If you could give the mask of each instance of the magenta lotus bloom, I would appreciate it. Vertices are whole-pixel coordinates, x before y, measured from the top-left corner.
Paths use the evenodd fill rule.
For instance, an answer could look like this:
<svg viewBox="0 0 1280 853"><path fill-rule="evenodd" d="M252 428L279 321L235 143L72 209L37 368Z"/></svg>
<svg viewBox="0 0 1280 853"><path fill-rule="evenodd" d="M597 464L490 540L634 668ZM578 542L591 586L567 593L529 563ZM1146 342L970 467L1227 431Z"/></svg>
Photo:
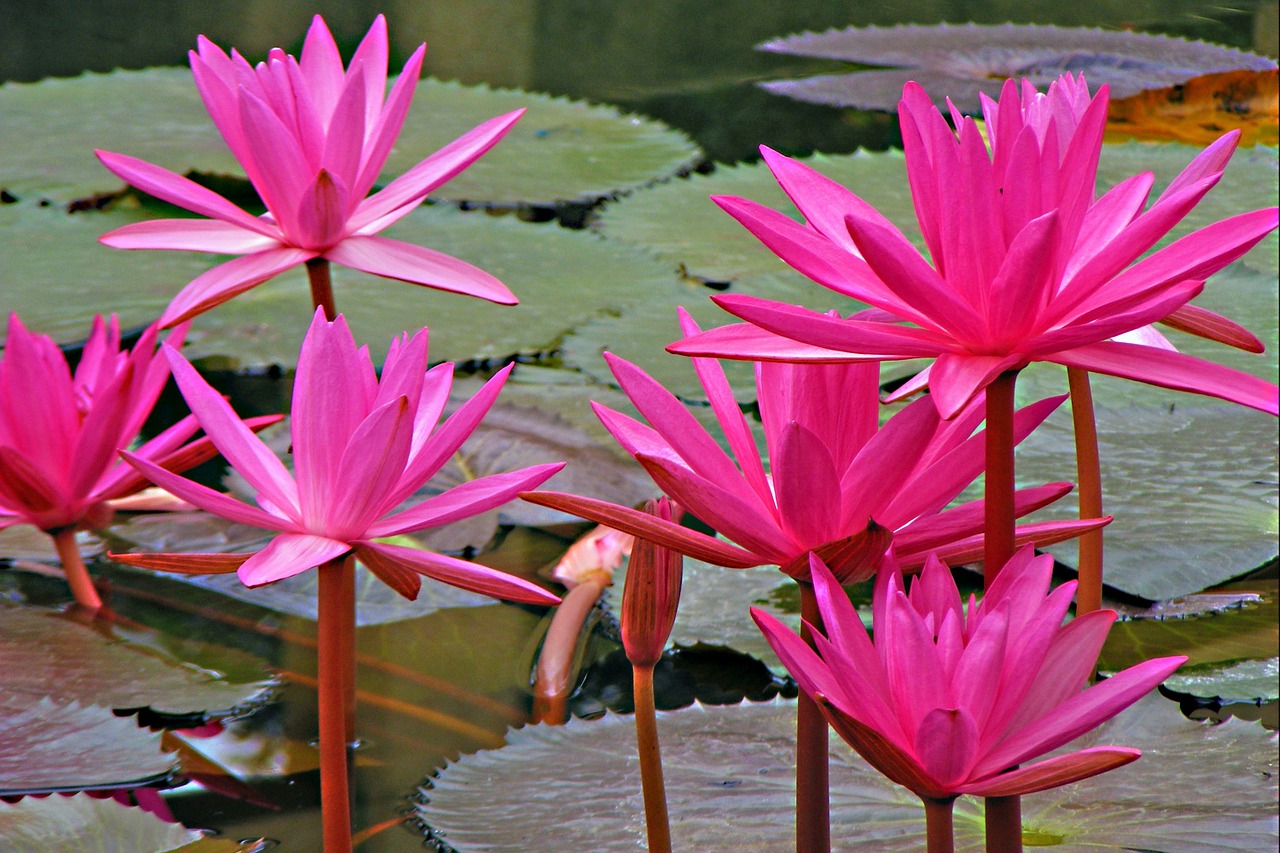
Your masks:
<svg viewBox="0 0 1280 853"><path fill-rule="evenodd" d="M1152 690L1187 659L1181 656L1148 660L1088 687L1098 656L1116 613L1098 610L1062 625L1076 587L1071 581L1049 592L1053 557L1035 555L1029 546L1010 559L979 603L971 596L966 610L947 566L932 557L906 593L901 575L892 565L879 574L873 599L874 644L839 583L816 557L811 567L826 635L814 633L815 649L766 612L753 608L752 614L772 647L803 689L821 703L833 728L876 769L926 800L949 800L961 794L1000 797L1032 793L1087 778L1139 758L1139 750L1108 746L1096 747L1030 764L1026 763L1063 745L1114 716Z"/></svg>
<svg viewBox="0 0 1280 853"><path fill-rule="evenodd" d="M1137 260L1187 214L1218 181L1237 143L1238 131L1226 135L1197 156L1148 208L1152 173L1134 175L1095 200L1094 186L1109 98L1105 86L1090 100L1083 80L1064 75L1042 95L1029 84L1006 83L998 102L983 100L989 149L973 119L955 115L955 133L920 86L907 84L900 107L908 182L931 265L887 219L854 194L798 162L762 148L775 177L806 219L805 225L749 200L724 196L714 200L785 261L821 285L874 307L848 320L744 295L713 297L722 307L753 325L726 326L668 348L687 355L783 360L882 360L934 357L927 381L943 417L953 417L982 388L1004 373L1041 360L1226 399L1276 414L1277 385L1170 349L1143 330L1166 317L1181 329L1257 349L1256 339L1227 319L1189 305L1208 277L1238 258L1278 225L1276 207L1244 213L1196 231L1147 257Z"/></svg>
<svg viewBox="0 0 1280 853"><path fill-rule="evenodd" d="M405 509L398 508L455 453L493 403L510 369L502 371L437 428L452 382L452 366L446 363L427 371L427 330L394 341L379 381L365 347L357 348L343 316L329 323L318 309L300 352L291 415L294 474L290 473L262 441L243 428L229 406L175 350L165 349L179 388L209 437L228 461L258 491L255 507L176 475L133 453L123 455L142 474L198 507L233 521L280 532L263 550L253 554L139 554L114 557L124 562L167 571L192 572L233 571L250 587L277 581L353 553L378 577L409 599L417 596L421 574L499 598L549 605L560 599L537 586L502 572L441 554L380 542L376 539L421 530L485 512L544 482L564 464L548 464L475 479Z"/></svg>
<svg viewBox="0 0 1280 853"><path fill-rule="evenodd" d="M316 16L298 60L275 48L265 62L253 67L233 49L230 56L203 36L189 58L196 84L214 122L269 211L257 218L214 192L168 170L122 154L96 152L105 166L132 186L210 219L167 219L131 224L102 236L102 243L121 249L168 249L239 255L194 279L176 296L160 319L164 327L197 315L301 263L322 259L377 275L508 304L518 301L501 282L478 268L440 252L376 235L419 205L431 191L451 179L491 148L521 116L522 109L487 121L424 160L372 196L368 195L397 139L419 79L425 45L412 54L390 92L386 93L388 44L385 18L379 15L345 70L328 26Z"/></svg>
<svg viewBox="0 0 1280 853"><path fill-rule="evenodd" d="M943 510L983 469L982 435L971 435L982 419L982 406L970 405L952 421L942 421L930 399L917 400L879 428L878 365L758 363L757 390L771 474L766 474L762 458L718 361L698 358L693 362L734 457L729 457L676 397L632 363L605 353L615 378L651 427L597 403L595 413L623 447L642 464L665 493L738 546L632 509L565 493L537 492L524 499L580 515L714 564L737 568L774 563L796 579L807 579L810 550L820 553L845 584L872 577L891 540L905 562L917 565L935 548L957 560L981 554L983 515L982 500ZM1106 521L1032 523L1019 529L1020 541L1056 542ZM1054 483L1019 491L1016 509L1020 517L1070 492L1070 483ZM1030 405L1018 414L1016 436L1020 441L1066 398L1058 397ZM698 326L682 310L681 321L685 334L697 334Z"/></svg>

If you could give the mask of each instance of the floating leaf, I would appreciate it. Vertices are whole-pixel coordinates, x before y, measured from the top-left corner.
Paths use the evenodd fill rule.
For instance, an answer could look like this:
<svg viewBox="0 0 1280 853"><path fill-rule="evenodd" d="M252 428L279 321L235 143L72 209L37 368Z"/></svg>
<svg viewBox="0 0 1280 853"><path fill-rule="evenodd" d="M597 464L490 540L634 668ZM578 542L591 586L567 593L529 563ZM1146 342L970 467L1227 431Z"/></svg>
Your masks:
<svg viewBox="0 0 1280 853"><path fill-rule="evenodd" d="M136 787L164 780L177 769L176 757L161 751L161 734L140 728L134 718L115 716L109 708L75 702L61 703L23 693L6 693L0 701L0 796Z"/></svg>
<svg viewBox="0 0 1280 853"><path fill-rule="evenodd" d="M996 97L1005 78L1025 78L1042 88L1064 73L1083 74L1092 88L1108 83L1115 98L1124 98L1147 89L1178 84L1207 73L1240 69L1268 70L1276 67L1273 60L1259 55L1207 43L1144 33L1034 25L903 25L886 28L870 26L795 35L766 42L759 48L773 52L834 59L890 69L763 83L768 90L806 101L865 109L896 110L905 82L915 79L943 106L947 97L962 111L977 112L979 92Z"/></svg>
<svg viewBox="0 0 1280 853"><path fill-rule="evenodd" d="M1273 842L1277 768L1275 734L1239 720L1212 727L1184 719L1173 704L1154 694L1070 748L1108 742L1141 748L1147 755L1135 764L1084 782L1023 798L1024 834L1067 849L1156 849L1170 853L1264 849ZM510 734L507 747L468 756L446 767L423 793L428 801L417 809L431 836L462 852L544 848L622 851L644 846L645 833L632 718L610 714L598 721L571 720L565 727L529 726ZM795 704L775 702L724 707L699 706L658 715L674 848L704 851L741 850L748 826L752 851L793 850ZM915 796L887 781L837 740L833 742L830 779L832 836L862 851L900 851L924 846L924 812ZM957 850L983 850L982 816L976 801L964 797L956 807Z"/></svg>
<svg viewBox="0 0 1280 853"><path fill-rule="evenodd" d="M496 149L435 194L435 198L512 206L595 200L665 178L692 167L700 158L699 149L683 134L653 120L622 114L614 108L524 92L423 80L382 180L388 181L484 120L523 107L529 111ZM120 191L120 183L93 156L94 147L138 157L181 174L192 172L243 178L243 173L209 118L188 69L154 68L140 71L123 71L0 86L0 112L7 118L0 130L0 149L6 152L0 171L0 188L21 199L29 195L65 203Z"/></svg>
<svg viewBox="0 0 1280 853"><path fill-rule="evenodd" d="M187 849L186 845L198 843L201 835L178 824L167 822L137 807L126 806L112 799L101 799L81 794L73 797L53 796L45 798L28 797L15 804L0 803L0 838L4 839L6 853L47 853L51 851L152 851L160 853ZM192 852L205 849L192 846Z"/></svg>
<svg viewBox="0 0 1280 853"><path fill-rule="evenodd" d="M1247 660L1228 666L1184 667L1166 681L1165 686L1171 690L1205 699L1214 699L1223 704L1239 702L1275 702L1280 695L1280 658L1274 657L1266 660Z"/></svg>
<svg viewBox="0 0 1280 853"><path fill-rule="evenodd" d="M1258 144L1276 145L1280 138L1277 113L1280 109L1280 84L1276 68L1268 71L1236 70L1198 76L1179 85L1147 91L1111 102L1108 111L1107 134L1109 139L1171 140L1206 146L1229 130L1242 130L1241 144L1246 146Z"/></svg>
<svg viewBox="0 0 1280 853"><path fill-rule="evenodd" d="M160 714L221 716L263 699L274 682L230 683L181 662L133 645L55 613L0 604L0 674L5 692L50 697L53 701L103 705L122 712L148 708Z"/></svg>

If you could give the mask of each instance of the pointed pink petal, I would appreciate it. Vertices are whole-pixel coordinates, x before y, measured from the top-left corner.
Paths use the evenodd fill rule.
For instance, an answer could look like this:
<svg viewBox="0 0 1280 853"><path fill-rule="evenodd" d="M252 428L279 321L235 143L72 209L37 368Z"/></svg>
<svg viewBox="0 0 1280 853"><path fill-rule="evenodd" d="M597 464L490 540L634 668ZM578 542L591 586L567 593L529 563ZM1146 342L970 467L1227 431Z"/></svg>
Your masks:
<svg viewBox="0 0 1280 853"><path fill-rule="evenodd" d="M891 528L895 527L883 516L936 432L938 425L938 413L931 400L921 399L911 404L888 420L864 446L843 472L840 488L846 499L844 523L860 525L869 517Z"/></svg>
<svg viewBox="0 0 1280 853"><path fill-rule="evenodd" d="M565 493L544 491L523 493L518 496L531 503L551 508L647 539L657 544L715 565L731 568L748 568L767 563L768 559L717 539L681 526L677 523L664 521L642 511L598 500Z"/></svg>
<svg viewBox="0 0 1280 853"><path fill-rule="evenodd" d="M324 137L324 148L321 158L322 170L334 176L344 188L352 188L359 179L366 131L366 98L369 93L365 84L367 75L376 79L378 75L375 69L369 69L354 60ZM377 100L368 105L375 111L369 122L375 121L383 91L378 91L374 96ZM339 217L344 222L351 211L344 204ZM381 77L385 80L385 56Z"/></svg>
<svg viewBox="0 0 1280 853"><path fill-rule="evenodd" d="M510 305L517 304L518 300L498 279L475 266L435 250L379 236L355 236L346 238L323 255L336 263L372 274L404 281L441 290L475 296L495 303Z"/></svg>
<svg viewBox="0 0 1280 853"><path fill-rule="evenodd" d="M1264 351L1264 346L1260 339L1247 329L1224 316L1192 304L1185 304L1162 319L1161 323L1177 330L1221 343L1252 353L1260 353Z"/></svg>
<svg viewBox="0 0 1280 853"><path fill-rule="evenodd" d="M364 66L363 79L365 90L363 101L367 104L367 113L360 125L371 128L376 121L386 95L387 69L389 59L387 25L385 17L380 13L375 19L353 55L348 67L347 79L349 84L358 66ZM335 114L334 121L338 120L339 115Z"/></svg>
<svg viewBox="0 0 1280 853"><path fill-rule="evenodd" d="M492 568L424 550L362 540L357 543L357 555L363 560L371 562L383 561L397 563L434 579L457 587L504 600L541 605L559 604L560 598L533 583Z"/></svg>
<svg viewBox="0 0 1280 853"><path fill-rule="evenodd" d="M964 709L935 708L924 716L915 731L914 751L924 771L945 787L951 788L963 779L976 759L977 731L973 720Z"/></svg>
<svg viewBox="0 0 1280 853"><path fill-rule="evenodd" d="M308 168L305 156L295 137L266 103L242 88L238 97L241 126L246 138L249 155L256 167L254 185L284 233L288 242L294 243L300 237L295 219L295 212L304 190L313 180L314 172ZM307 248L317 247L302 244Z"/></svg>
<svg viewBox="0 0 1280 853"><path fill-rule="evenodd" d="M822 438L793 420L785 426L772 461L778 514L782 527L794 541L806 547L815 548L846 534L849 528L841 525L844 517L840 478Z"/></svg>
<svg viewBox="0 0 1280 853"><path fill-rule="evenodd" d="M314 257L315 253L306 250L293 248L277 248L239 257L208 270L189 283L176 295L160 318L161 327L167 328L190 319L277 275Z"/></svg>
<svg viewBox="0 0 1280 853"><path fill-rule="evenodd" d="M282 533L274 538L263 550L251 556L237 571L239 579L248 587L255 587L288 578L342 556L352 550L352 544L315 535L302 533Z"/></svg>
<svg viewBox="0 0 1280 853"><path fill-rule="evenodd" d="M410 453L412 436L412 415L407 397L401 396L374 410L357 428L348 442L337 467L337 487L332 489L334 500L328 507L313 507L312 512L326 519L334 531L355 531L354 535L362 535L389 507L387 501L402 475Z"/></svg>
<svg viewBox="0 0 1280 853"><path fill-rule="evenodd" d="M953 417L981 390L1005 371L1020 368L1028 359L1018 354L1004 356L992 355L976 355L945 352L939 355L930 369L929 392L944 419Z"/></svg>
<svg viewBox="0 0 1280 853"><path fill-rule="evenodd" d="M405 64L374 124L370 127L362 166L352 188L352 197L361 203L377 180L402 128L418 83L425 54L425 45L419 45Z"/></svg>
<svg viewBox="0 0 1280 853"><path fill-rule="evenodd" d="M33 514L60 508L71 499L27 458L11 448L0 446L0 498L16 511Z"/></svg>
<svg viewBox="0 0 1280 853"><path fill-rule="evenodd" d="M95 152L104 165L111 171L137 189L191 211L236 225L270 238L277 239L280 233L277 227L246 212L216 193L186 178L137 158L100 150Z"/></svg>
<svg viewBox="0 0 1280 853"><path fill-rule="evenodd" d="M266 530L280 530L284 524L282 519L238 500L170 472L150 461L136 456L126 451L121 451L121 456L149 480L189 503L224 518Z"/></svg>
<svg viewBox="0 0 1280 853"><path fill-rule="evenodd" d="M985 780L957 786L957 792L984 797L1004 797L1035 793L1079 781L1133 762L1141 756L1140 750L1122 747L1105 746L1090 748L1066 755L1052 757L1043 761L1000 774Z"/></svg>
<svg viewBox="0 0 1280 853"><path fill-rule="evenodd" d="M1132 379L1154 385L1215 397L1248 406L1273 415L1280 413L1280 392L1276 385L1248 374L1188 355L1131 344L1112 342L1101 342L1047 356L1046 360L1072 367Z"/></svg>
<svg viewBox="0 0 1280 853"><path fill-rule="evenodd" d="M342 90L344 78L344 69L338 48L323 18L319 15L315 15L304 42L299 61L301 71L307 82L309 92L315 108L326 121L331 114Z"/></svg>
<svg viewBox="0 0 1280 853"><path fill-rule="evenodd" d="M481 514L513 500L522 492L538 487L561 469L565 463L550 463L470 480L426 500L414 507L392 515L370 526L366 535L370 537L391 536L437 526Z"/></svg>
<svg viewBox="0 0 1280 853"><path fill-rule="evenodd" d="M857 361L859 356L802 342L770 332L749 323L739 323L718 327L686 337L667 346L667 351L674 354L698 357L793 363L832 363ZM886 361L907 356L883 356ZM874 356L865 356L865 361L881 360Z"/></svg>
<svg viewBox="0 0 1280 853"><path fill-rule="evenodd" d="M242 554L200 553L139 553L119 554L108 552L108 558L118 563L159 571L184 574L228 574L234 572L254 554L247 553Z"/></svg>
<svg viewBox="0 0 1280 853"><path fill-rule="evenodd" d="M839 678L803 639L779 620L760 608L752 607L749 613L787 671L807 694L820 694L832 699L838 699L842 705L851 704L857 709L857 697L849 695Z"/></svg>
<svg viewBox="0 0 1280 853"><path fill-rule="evenodd" d="M250 231L239 225L219 220L177 219L159 219L129 224L102 235L99 240L105 245L120 249L155 249L208 252L223 254L248 254L279 247L279 240L256 231Z"/></svg>

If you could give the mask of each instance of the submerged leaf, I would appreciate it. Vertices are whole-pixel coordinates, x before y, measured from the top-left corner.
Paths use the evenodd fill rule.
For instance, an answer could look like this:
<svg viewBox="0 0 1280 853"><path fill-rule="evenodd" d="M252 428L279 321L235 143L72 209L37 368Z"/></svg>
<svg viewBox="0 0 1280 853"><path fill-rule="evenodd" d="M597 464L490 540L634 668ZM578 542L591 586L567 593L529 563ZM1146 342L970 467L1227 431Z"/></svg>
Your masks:
<svg viewBox="0 0 1280 853"><path fill-rule="evenodd" d="M53 796L42 798L27 797L15 804L0 803L0 833L6 853L47 853L54 850L65 851L153 851L160 853L187 849L186 845L199 844L200 834L177 824L167 822L137 807L126 806L112 799L101 799L81 794L73 797Z"/></svg>
<svg viewBox="0 0 1280 853"><path fill-rule="evenodd" d="M1154 694L1068 748L1111 743L1142 748L1146 757L1133 764L1091 780L1023 798L1024 833L1065 849L1156 849L1173 853L1262 849L1273 843L1277 772L1276 734L1234 719L1217 727L1189 721L1171 703ZM565 727L529 726L511 733L505 747L468 756L446 767L423 792L428 801L417 809L431 836L464 853L471 850L586 849L602 853L633 850L645 844L642 797L636 767L633 719L611 714L599 721L572 720ZM696 706L658 715L674 848L711 852L723 850L785 851L793 849L795 703L775 702L724 707ZM925 845L923 809L913 794L888 782L839 741L833 740L830 778L832 837L859 851L900 851ZM957 850L983 850L982 816L976 800L963 797L956 806Z"/></svg>
<svg viewBox="0 0 1280 853"><path fill-rule="evenodd" d="M1275 61L1259 55L1207 43L1144 33L1034 25L903 25L886 28L870 26L795 35L767 42L759 48L773 52L834 59L890 69L764 83L768 90L807 101L866 109L896 110L905 82L916 80L945 107L944 96L965 112L977 112L979 91L996 97L1005 78L1025 78L1042 88L1064 73L1084 73L1092 89L1108 83L1115 98L1124 98L1147 89L1178 84L1199 75L1242 68L1264 70L1275 68Z"/></svg>
<svg viewBox="0 0 1280 853"><path fill-rule="evenodd" d="M1114 139L1172 140L1206 146L1229 130L1241 129L1241 145L1276 145L1280 140L1280 126L1277 114L1280 109L1280 87L1277 69L1267 71L1234 70L1195 77L1180 85L1147 91L1125 98L1111 101L1108 112L1107 136Z"/></svg>

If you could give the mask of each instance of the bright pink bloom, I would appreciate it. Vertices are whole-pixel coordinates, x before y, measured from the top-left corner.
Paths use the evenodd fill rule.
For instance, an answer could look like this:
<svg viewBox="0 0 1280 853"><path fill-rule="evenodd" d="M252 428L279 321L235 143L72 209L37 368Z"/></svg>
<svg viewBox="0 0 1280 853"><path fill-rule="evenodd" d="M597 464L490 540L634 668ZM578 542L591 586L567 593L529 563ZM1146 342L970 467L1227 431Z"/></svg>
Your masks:
<svg viewBox="0 0 1280 853"><path fill-rule="evenodd" d="M818 551L846 584L871 577L892 540L905 561L919 565L929 551L938 550L955 560L981 555L983 512L982 500L943 510L983 470L983 435L971 435L982 419L982 406L970 404L953 421L942 421L930 399L917 400L879 428L878 365L758 363L756 385L771 474L766 474L762 458L718 361L694 358L694 364L733 457L728 456L676 397L632 363L605 353L617 381L651 427L597 403L595 413L623 447L643 465L663 492L740 547L633 509L558 492L538 492L524 497L625 531L711 563L735 568L774 563L792 577L807 578L809 551ZM1019 529L1020 541L1044 544L1069 538L1106 521L1036 523ZM1070 483L1054 483L1019 491L1017 516L1032 512L1071 491ZM1066 398L1058 397L1028 406L1017 415L1016 438L1021 440ZM681 326L688 336L700 329L681 311Z"/></svg>
<svg viewBox="0 0 1280 853"><path fill-rule="evenodd" d="M834 729L880 772L924 798L944 800L960 795L1009 796L1036 792L1083 779L1136 760L1140 751L1121 747L1096 747L1030 764L1026 762L1066 744L1142 698L1187 659L1181 656L1148 660L1090 687L1089 682L1115 611L1097 610L1062 625L1076 587L1073 580L1049 592L1053 558L1035 555L1029 546L1010 559L980 603L971 596L966 609L948 568L932 557L906 595L901 574L891 565L879 573L873 598L874 645L843 589L822 562L814 557L812 572L825 635L814 630L816 650L766 612L752 608L753 617L788 670L823 709Z"/></svg>
<svg viewBox="0 0 1280 853"><path fill-rule="evenodd" d="M256 554L168 554L115 556L123 562L169 571L230 571L237 568L240 579L250 587L281 580L352 552L382 580L408 598L415 597L421 582L416 573L497 597L542 604L556 603L559 599L535 585L496 570L432 552L382 543L378 539L437 526L491 510L551 477L564 463L546 464L471 480L406 509L399 508L454 455L491 406L511 367L504 369L436 429L452 384L452 365L445 363L427 371L427 330L393 341L379 382L366 347L357 348L343 316L329 323L318 309L299 356L291 413L293 475L261 440L243 428L226 401L174 350L166 349L178 387L218 450L257 491L255 507L171 473L132 453L123 454L141 473L192 504L234 521L281 533Z"/></svg>
<svg viewBox="0 0 1280 853"><path fill-rule="evenodd" d="M74 376L57 344L47 336L31 333L12 313L0 369L0 528L25 522L49 533L68 528L105 526L111 517L110 502L139 492L150 484L118 458L118 451L134 442L168 378L170 369L163 359L156 359L157 326L148 327L131 351L121 351L118 320L96 317ZM211 457L214 451L206 438L187 444L200 427L194 417L187 417L133 451L140 458L172 470L183 470ZM170 336L170 343L179 347L185 327ZM279 418L256 419L258 429Z"/></svg>
<svg viewBox="0 0 1280 853"><path fill-rule="evenodd" d="M1245 213L1203 228L1140 260L1218 181L1237 143L1238 132L1229 133L1202 152L1145 211L1153 175L1137 174L1095 200L1095 179L1107 110L1107 87L1090 100L1083 80L1063 76L1042 95L1029 84L1006 83L998 103L983 99L990 150L973 120L955 114L955 133L920 86L908 83L900 107L908 181L932 266L888 219L848 190L798 162L762 148L775 177L808 222L801 224L772 209L741 198L714 199L787 263L823 286L874 306L860 317L844 319L748 296L713 297L723 308L755 325L722 327L668 348L682 354L773 360L884 360L932 357L927 383L944 417L952 417L993 378L1034 361L1047 361L1235 401L1274 414L1278 411L1277 385L1176 351L1147 325L1168 317L1180 328L1258 350L1260 344L1245 329L1188 303L1211 275L1238 258L1278 225L1276 207Z"/></svg>
<svg viewBox="0 0 1280 853"><path fill-rule="evenodd" d="M407 115L420 74L425 45L413 53L387 95L388 42L385 19L379 15L345 70L333 38L319 15L313 22L298 60L276 48L255 68L233 50L230 56L203 36L189 58L196 84L212 119L269 211L257 218L214 192L167 170L126 155L97 151L103 165L136 188L211 219L168 219L131 224L101 237L103 243L121 249L168 249L241 255L193 279L173 300L160 319L164 327L199 314L294 266L318 257L376 275L514 305L517 299L495 277L449 255L376 235L419 205L431 191L451 179L491 148L521 116L523 109L487 121L424 160L374 195L369 196Z"/></svg>

